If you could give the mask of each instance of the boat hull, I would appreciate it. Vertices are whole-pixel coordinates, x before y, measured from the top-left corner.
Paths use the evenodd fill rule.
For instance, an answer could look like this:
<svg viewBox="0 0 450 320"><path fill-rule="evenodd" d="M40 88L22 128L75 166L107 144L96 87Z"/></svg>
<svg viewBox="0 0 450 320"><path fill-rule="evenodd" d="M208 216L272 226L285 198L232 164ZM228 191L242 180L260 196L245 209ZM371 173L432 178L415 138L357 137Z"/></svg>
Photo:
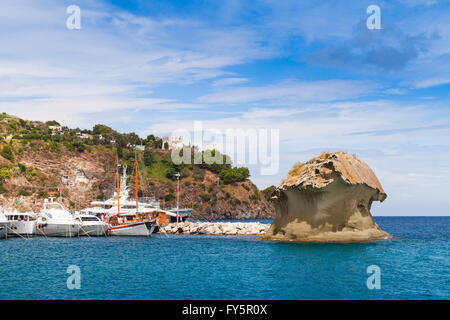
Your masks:
<svg viewBox="0 0 450 320"><path fill-rule="evenodd" d="M153 233L155 225L149 222L138 222L136 223L123 224L121 225L113 226L110 231L111 236L149 236Z"/></svg>
<svg viewBox="0 0 450 320"><path fill-rule="evenodd" d="M10 223L8 222L0 222L0 239L3 239L7 238L8 230Z"/></svg>
<svg viewBox="0 0 450 320"><path fill-rule="evenodd" d="M104 224L93 224L89 225L81 225L79 235L82 236L106 236L108 231L108 225Z"/></svg>
<svg viewBox="0 0 450 320"><path fill-rule="evenodd" d="M35 234L36 228L36 221L11 221L11 223L10 227L8 231L8 236L32 236Z"/></svg>
<svg viewBox="0 0 450 320"><path fill-rule="evenodd" d="M43 224L37 226L36 231L36 235L40 235L48 237L75 237L79 236L80 226L76 224L56 224L49 222L51 223L47 223Z"/></svg>

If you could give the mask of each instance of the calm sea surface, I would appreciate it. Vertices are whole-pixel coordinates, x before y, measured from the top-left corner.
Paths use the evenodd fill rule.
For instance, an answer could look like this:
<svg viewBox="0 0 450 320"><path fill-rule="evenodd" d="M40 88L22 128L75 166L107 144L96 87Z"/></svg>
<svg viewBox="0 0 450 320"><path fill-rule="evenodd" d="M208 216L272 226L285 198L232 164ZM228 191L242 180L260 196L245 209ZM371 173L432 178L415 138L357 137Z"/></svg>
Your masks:
<svg viewBox="0 0 450 320"><path fill-rule="evenodd" d="M168 235L155 235L151 238L47 238L37 237L30 240L15 238L0 241L0 299L450 299L450 217L374 217L381 228L395 236L395 239L369 243L334 244L282 243L263 241L250 237ZM81 271L81 290L68 290L66 283L68 277L67 270L69 265L78 265ZM369 274L365 272L369 265L378 265L381 270L381 289L368 290L366 283Z"/></svg>

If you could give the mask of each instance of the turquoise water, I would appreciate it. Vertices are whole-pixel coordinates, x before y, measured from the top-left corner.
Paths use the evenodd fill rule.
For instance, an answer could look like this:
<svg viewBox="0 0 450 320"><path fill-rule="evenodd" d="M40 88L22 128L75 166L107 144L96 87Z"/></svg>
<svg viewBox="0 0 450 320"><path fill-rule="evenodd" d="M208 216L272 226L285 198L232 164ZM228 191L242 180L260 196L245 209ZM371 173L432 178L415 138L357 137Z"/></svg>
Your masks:
<svg viewBox="0 0 450 320"><path fill-rule="evenodd" d="M376 217L377 223L386 231L396 236L397 239L368 243L334 244L281 243L258 240L252 237L198 236L178 235L156 235L151 238L84 238L66 239L38 237L30 240L17 238L0 241L0 299L450 299L450 293L450 217ZM366 268L370 265L378 265L381 270L381 289L369 290L366 285L367 275ZM81 271L81 290L69 290L65 282L69 276L66 272L69 265L78 265Z"/></svg>

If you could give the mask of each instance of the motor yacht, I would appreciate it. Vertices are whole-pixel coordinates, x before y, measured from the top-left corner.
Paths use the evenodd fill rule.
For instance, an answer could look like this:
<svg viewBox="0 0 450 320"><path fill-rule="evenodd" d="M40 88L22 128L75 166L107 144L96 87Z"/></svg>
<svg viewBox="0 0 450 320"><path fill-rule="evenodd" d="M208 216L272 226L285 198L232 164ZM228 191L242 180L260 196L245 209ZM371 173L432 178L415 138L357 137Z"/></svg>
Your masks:
<svg viewBox="0 0 450 320"><path fill-rule="evenodd" d="M36 230L36 215L32 212L27 212L23 213L16 210L14 211L5 211L5 215L7 219L10 223L10 226L8 230L8 236L24 236L28 237L34 235Z"/></svg>
<svg viewBox="0 0 450 320"><path fill-rule="evenodd" d="M51 237L77 237L81 228L81 223L75 219L73 215L59 202L54 202L52 198L50 200L46 199L44 201L44 206L40 213L38 214L36 226L36 234Z"/></svg>
<svg viewBox="0 0 450 320"><path fill-rule="evenodd" d="M95 215L83 214L75 215L75 219L80 223L80 229L79 236L107 236L111 226L107 223L101 220Z"/></svg>

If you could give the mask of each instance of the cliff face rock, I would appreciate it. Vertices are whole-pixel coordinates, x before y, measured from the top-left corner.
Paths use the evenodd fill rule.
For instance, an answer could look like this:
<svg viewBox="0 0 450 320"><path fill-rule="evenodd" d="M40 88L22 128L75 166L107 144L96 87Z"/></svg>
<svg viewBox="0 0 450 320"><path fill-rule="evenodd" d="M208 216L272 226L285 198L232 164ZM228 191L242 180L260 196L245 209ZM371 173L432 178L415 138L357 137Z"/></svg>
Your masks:
<svg viewBox="0 0 450 320"><path fill-rule="evenodd" d="M370 211L373 201L384 201L387 196L377 178L368 165L357 158L344 152L336 152L334 153L323 153L304 164L296 165L273 193L272 198L275 206L276 216L274 221L264 238L274 240L333 242L367 241L392 237L387 233L382 231L374 221Z"/></svg>
<svg viewBox="0 0 450 320"><path fill-rule="evenodd" d="M45 197L58 197L57 189L61 187L64 205L72 209L78 209L96 199L96 196L102 192L112 192L114 188L113 184L114 178L112 168L114 168L114 158L112 152L108 150L87 150L82 153L68 150L62 147L60 151L48 151L36 142L33 148L28 145L24 146L20 153L15 154L15 160L27 169L22 172L17 168L15 163L3 159L5 168L9 168L10 177L1 182L5 190L0 195L0 204L7 208L16 208L21 211L27 211L31 210L38 212L41 208Z"/></svg>
<svg viewBox="0 0 450 320"><path fill-rule="evenodd" d="M275 217L275 211L272 203L266 200L263 195L253 183L249 180L233 184L223 184L217 185L218 174L206 170L203 180L197 180L190 176L183 179L180 183L180 207L194 207L194 212L191 219L206 219L211 218L215 221L221 219L269 219ZM172 208L176 206L176 197L169 202L164 200L165 195L169 194L171 190L176 190L176 182L163 182L153 179L154 185L150 186L145 192L159 199L164 208Z"/></svg>

